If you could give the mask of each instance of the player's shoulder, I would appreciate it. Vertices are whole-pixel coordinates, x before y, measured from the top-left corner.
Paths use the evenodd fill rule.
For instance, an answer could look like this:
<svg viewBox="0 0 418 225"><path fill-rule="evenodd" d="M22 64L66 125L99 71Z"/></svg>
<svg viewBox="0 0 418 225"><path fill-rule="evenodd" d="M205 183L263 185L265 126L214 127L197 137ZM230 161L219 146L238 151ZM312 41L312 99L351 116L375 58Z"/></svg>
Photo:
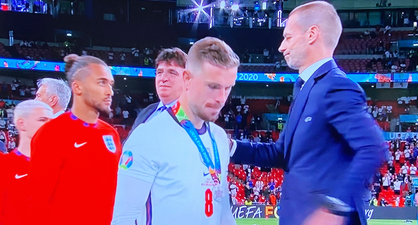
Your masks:
<svg viewBox="0 0 418 225"><path fill-rule="evenodd" d="M114 133L118 133L116 129L114 128L116 127L114 127L108 123L100 119L99 119L97 123L98 123L98 125L99 129L106 130L108 130Z"/></svg>
<svg viewBox="0 0 418 225"><path fill-rule="evenodd" d="M225 136L226 139L227 135L224 129L218 125L212 122L209 123L209 124L211 132L213 132L214 136L215 135Z"/></svg>
<svg viewBox="0 0 418 225"><path fill-rule="evenodd" d="M173 124L175 124L172 122L175 122L171 115L166 111L163 111L165 112L159 114L150 120L145 123L140 124L136 129L137 130L141 130L141 132L158 133L164 132L164 131L168 130L167 128Z"/></svg>
<svg viewBox="0 0 418 225"><path fill-rule="evenodd" d="M14 153L13 155L13 151L7 153L1 152L0 153L0 167L4 167L5 168L9 167L8 165L12 162L15 155Z"/></svg>

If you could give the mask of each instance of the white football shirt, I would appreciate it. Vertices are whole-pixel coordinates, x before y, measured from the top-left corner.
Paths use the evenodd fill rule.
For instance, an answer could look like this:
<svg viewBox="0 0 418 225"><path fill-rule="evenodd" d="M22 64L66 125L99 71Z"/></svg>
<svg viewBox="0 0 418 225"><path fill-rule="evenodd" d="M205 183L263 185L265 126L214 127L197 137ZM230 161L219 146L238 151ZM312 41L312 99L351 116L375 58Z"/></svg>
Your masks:
<svg viewBox="0 0 418 225"><path fill-rule="evenodd" d="M216 141L220 157L222 174L220 187L216 188L207 168L204 164L197 147L187 133L173 118L166 110L147 123L142 124L136 128L125 143L120 163L113 220L112 225L127 225L142 224L165 225L170 224L193 225L199 224L210 225L225 225L236 224L230 209L228 184L227 183L227 167L229 163L229 143L225 131L214 123L210 123L209 127ZM213 154L212 143L207 130L200 138L209 152L213 161Z"/></svg>

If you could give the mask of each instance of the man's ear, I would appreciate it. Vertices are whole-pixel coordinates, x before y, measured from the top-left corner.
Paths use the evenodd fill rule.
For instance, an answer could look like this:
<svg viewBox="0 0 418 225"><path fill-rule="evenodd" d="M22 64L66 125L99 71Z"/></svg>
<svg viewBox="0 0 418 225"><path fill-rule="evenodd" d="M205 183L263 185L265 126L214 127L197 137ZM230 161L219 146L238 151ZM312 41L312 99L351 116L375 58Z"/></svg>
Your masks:
<svg viewBox="0 0 418 225"><path fill-rule="evenodd" d="M22 131L26 131L26 126L25 122L23 118L18 118L16 122L16 127L17 129Z"/></svg>
<svg viewBox="0 0 418 225"><path fill-rule="evenodd" d="M48 100L50 106L53 107L58 103L58 96L56 95L52 95Z"/></svg>
<svg viewBox="0 0 418 225"><path fill-rule="evenodd" d="M183 77L184 85L185 90L188 90L190 88L191 74L189 70L187 69L185 69L183 73Z"/></svg>
<svg viewBox="0 0 418 225"><path fill-rule="evenodd" d="M72 90L75 95L81 95L82 93L83 88L80 81L76 80L73 83L72 81L71 87L72 85Z"/></svg>

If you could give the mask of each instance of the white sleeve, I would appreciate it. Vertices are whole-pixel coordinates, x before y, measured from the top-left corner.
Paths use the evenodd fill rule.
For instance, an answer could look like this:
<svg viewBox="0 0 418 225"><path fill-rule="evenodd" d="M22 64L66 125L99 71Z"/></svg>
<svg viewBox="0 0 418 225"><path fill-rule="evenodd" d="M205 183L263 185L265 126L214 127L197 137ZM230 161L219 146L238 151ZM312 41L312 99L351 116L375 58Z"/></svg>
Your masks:
<svg viewBox="0 0 418 225"><path fill-rule="evenodd" d="M147 200L156 175L159 169L159 164L155 159L159 157L156 156L154 148L156 141L152 136L147 134L144 131L143 127L139 126L131 135L128 139L123 148L123 153L120 160L119 167L116 193L112 225L136 225L135 220L140 220L145 209L145 205Z"/></svg>
<svg viewBox="0 0 418 225"><path fill-rule="evenodd" d="M233 156L236 150L237 146L237 142L236 141L231 139L232 143L232 146L230 150L230 157L234 157Z"/></svg>

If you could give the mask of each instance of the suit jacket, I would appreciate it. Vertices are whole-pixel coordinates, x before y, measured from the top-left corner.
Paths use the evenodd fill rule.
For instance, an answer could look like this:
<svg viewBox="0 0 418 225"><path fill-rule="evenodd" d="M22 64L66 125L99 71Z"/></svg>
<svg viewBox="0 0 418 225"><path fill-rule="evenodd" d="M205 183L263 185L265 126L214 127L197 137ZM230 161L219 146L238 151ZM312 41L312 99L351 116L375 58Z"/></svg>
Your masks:
<svg viewBox="0 0 418 225"><path fill-rule="evenodd" d="M285 129L276 143L269 144L265 143L249 143L237 142L237 148L232 158L235 163L254 164L260 166L284 168L285 174L282 189L280 216L280 225L300 225L312 213L323 205L318 194L337 198L350 205L354 211L349 218L348 224L367 225L362 197L366 190L367 182L382 163L386 148L381 131L367 112L366 103L366 95L359 85L346 77L345 73L340 70L333 59L323 65L305 82L304 86L293 103Z"/></svg>
<svg viewBox="0 0 418 225"><path fill-rule="evenodd" d="M129 137L135 128L139 126L139 125L143 123L156 111L159 104L159 102L155 103L153 103L148 106L145 108L138 114L136 119L135 120L131 130L128 136Z"/></svg>

